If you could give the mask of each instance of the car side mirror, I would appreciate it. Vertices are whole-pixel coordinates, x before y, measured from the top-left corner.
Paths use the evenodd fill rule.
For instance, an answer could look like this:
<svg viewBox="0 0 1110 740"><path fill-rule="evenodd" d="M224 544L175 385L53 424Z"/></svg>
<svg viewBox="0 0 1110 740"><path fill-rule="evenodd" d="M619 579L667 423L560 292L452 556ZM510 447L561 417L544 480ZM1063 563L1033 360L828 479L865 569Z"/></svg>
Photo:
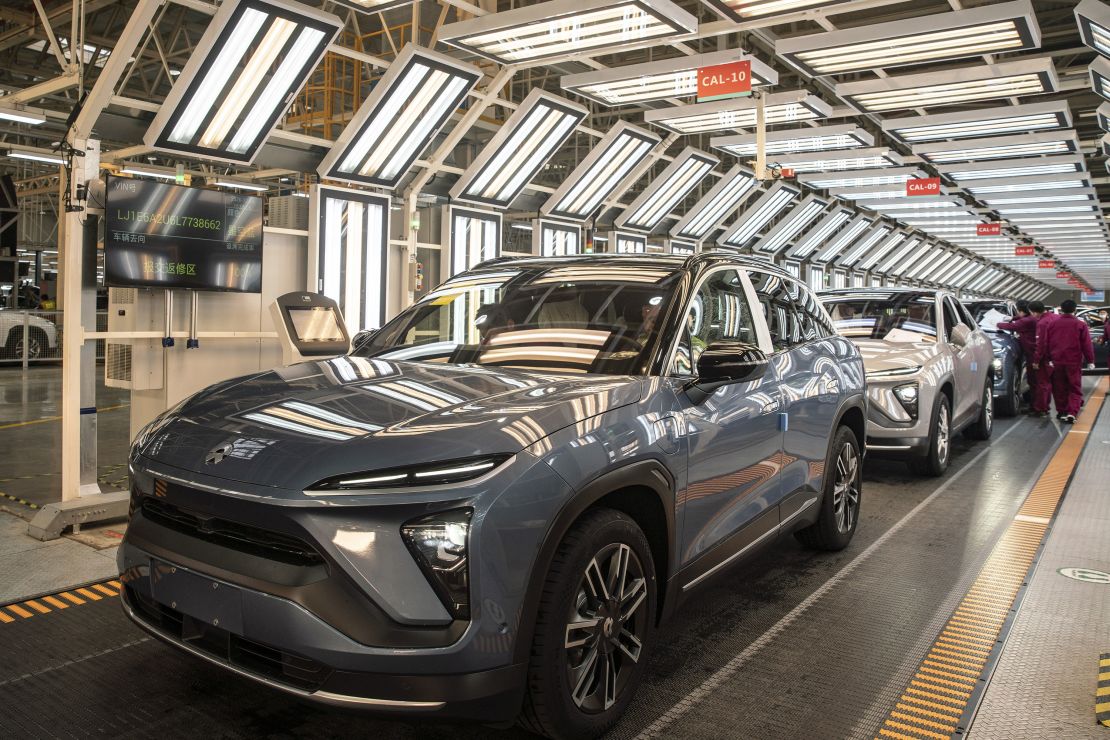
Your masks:
<svg viewBox="0 0 1110 740"><path fill-rule="evenodd" d="M768 356L757 347L747 343L727 341L713 342L700 354L697 364L697 378L687 387L687 394L695 403L699 403L718 388L728 384L758 380L765 374L769 364Z"/></svg>
<svg viewBox="0 0 1110 740"><path fill-rule="evenodd" d="M361 349L370 343L379 331L378 329L371 329L357 332L352 341L351 351L353 352Z"/></svg>
<svg viewBox="0 0 1110 740"><path fill-rule="evenodd" d="M963 348L969 343L971 336L971 330L962 323L952 328L950 335L950 343L959 348Z"/></svg>

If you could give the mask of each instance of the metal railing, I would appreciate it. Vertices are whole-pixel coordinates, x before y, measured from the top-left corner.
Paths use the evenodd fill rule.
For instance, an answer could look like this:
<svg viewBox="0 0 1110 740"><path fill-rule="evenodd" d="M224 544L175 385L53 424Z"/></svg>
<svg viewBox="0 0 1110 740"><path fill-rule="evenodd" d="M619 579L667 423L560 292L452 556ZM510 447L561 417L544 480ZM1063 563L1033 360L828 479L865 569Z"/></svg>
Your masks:
<svg viewBox="0 0 1110 740"><path fill-rule="evenodd" d="M62 340L64 329L64 311L0 309L0 366L22 365L24 369L33 364L60 363L62 357ZM96 331L107 331L107 311L96 311ZM105 339L96 339L96 360L103 361L105 353Z"/></svg>

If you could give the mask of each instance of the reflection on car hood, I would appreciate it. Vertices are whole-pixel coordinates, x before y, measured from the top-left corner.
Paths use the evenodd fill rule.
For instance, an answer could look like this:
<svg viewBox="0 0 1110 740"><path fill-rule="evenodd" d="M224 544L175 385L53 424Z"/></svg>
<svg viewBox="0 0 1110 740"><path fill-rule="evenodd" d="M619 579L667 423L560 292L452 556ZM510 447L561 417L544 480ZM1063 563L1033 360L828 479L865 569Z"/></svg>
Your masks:
<svg viewBox="0 0 1110 740"><path fill-rule="evenodd" d="M859 347L865 370L871 372L923 366L937 356L940 351L936 342L908 343L869 339L854 339L853 342Z"/></svg>
<svg viewBox="0 0 1110 740"><path fill-rule="evenodd" d="M141 443L141 454L159 462L221 478L289 488L302 488L333 475L493 453L514 453L558 430L608 410L638 401L641 391L638 377L551 374L497 368L342 357L324 361L306 362L218 385L197 395L162 421ZM222 450L220 461L206 461L214 450Z"/></svg>

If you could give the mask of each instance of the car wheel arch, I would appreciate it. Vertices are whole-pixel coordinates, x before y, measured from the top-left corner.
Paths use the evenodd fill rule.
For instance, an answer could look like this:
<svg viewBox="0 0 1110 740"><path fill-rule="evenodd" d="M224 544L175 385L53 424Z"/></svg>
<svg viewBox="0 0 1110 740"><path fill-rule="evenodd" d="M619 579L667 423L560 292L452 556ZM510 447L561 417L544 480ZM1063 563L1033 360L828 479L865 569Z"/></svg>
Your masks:
<svg viewBox="0 0 1110 740"><path fill-rule="evenodd" d="M673 546L675 541L674 500L675 494L673 478L661 462L653 460L640 460L604 473L583 486L570 498L554 518L538 549L532 564L529 584L523 601L514 648L514 662L527 661L534 632L536 615L545 579L558 548L567 533L582 516L593 509L606 507L621 511L632 518L643 531L650 544L658 583L657 622L661 621L666 603L670 603L668 588ZM654 505L643 506L644 497Z"/></svg>

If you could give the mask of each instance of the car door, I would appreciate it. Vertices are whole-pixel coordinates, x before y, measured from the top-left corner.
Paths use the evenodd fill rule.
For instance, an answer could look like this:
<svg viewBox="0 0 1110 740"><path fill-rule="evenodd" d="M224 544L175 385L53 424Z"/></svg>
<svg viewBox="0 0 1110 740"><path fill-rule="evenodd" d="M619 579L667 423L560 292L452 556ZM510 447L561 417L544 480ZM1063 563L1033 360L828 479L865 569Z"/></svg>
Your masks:
<svg viewBox="0 0 1110 740"><path fill-rule="evenodd" d="M953 299L949 296L941 296L944 336L953 357L953 382L955 386L955 396L953 408L953 420L962 423L979 404L982 384L979 362L977 356L977 345L973 336L962 348L952 342L952 333L956 326L965 325ZM970 332L972 327L966 327Z"/></svg>
<svg viewBox="0 0 1110 740"><path fill-rule="evenodd" d="M688 471L686 487L679 496L681 531L680 566L691 565L689 586L749 546L775 532L778 522L779 473L783 434L779 427L779 388L771 367L761 378L722 386L698 404L683 395L681 414L688 441ZM694 292L677 339L669 374L680 382L692 381L700 352L715 341L739 341L754 344L769 353L771 349L766 327L758 311L758 303L745 276L735 268L712 270Z"/></svg>

